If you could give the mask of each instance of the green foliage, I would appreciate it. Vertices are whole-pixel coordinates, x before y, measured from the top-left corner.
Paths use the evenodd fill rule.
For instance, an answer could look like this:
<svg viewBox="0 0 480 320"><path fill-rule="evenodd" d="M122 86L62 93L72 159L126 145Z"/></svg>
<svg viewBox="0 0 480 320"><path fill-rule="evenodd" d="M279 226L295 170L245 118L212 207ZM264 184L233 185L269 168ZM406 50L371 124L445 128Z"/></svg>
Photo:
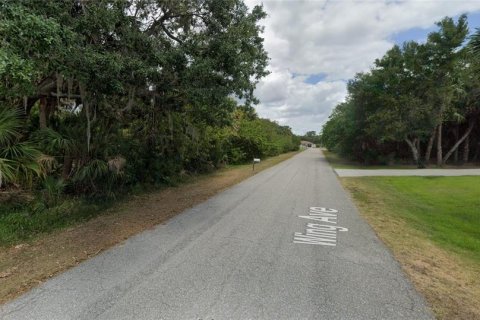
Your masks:
<svg viewBox="0 0 480 320"><path fill-rule="evenodd" d="M46 208L51 208L56 206L60 201L63 195L64 190L66 185L62 179L56 179L53 177L49 176L42 182L42 189L40 193L42 203L44 204Z"/></svg>
<svg viewBox="0 0 480 320"><path fill-rule="evenodd" d="M299 136L300 140L303 140L311 142L317 145L320 145L321 143L321 135L316 133L316 131L307 131L304 136Z"/></svg>
<svg viewBox="0 0 480 320"><path fill-rule="evenodd" d="M62 225L63 221L73 221L69 214L82 214L73 210L69 213L72 203L86 199L110 199L143 185L171 184L184 174L206 172L227 164L249 161L254 157L266 157L295 149L299 144L289 128L257 117L252 106L256 101L253 92L259 79L265 75L268 58L263 46L261 21L266 15L261 5L250 9L240 0L171 1L149 0L64 1L50 0L4 0L0 6L0 171L5 192L29 189L34 198L15 208L3 203L0 208L8 207L11 212L0 219L0 234L27 234L49 229L48 223Z"/></svg>
<svg viewBox="0 0 480 320"><path fill-rule="evenodd" d="M52 231L59 228L66 227L80 221L84 221L92 217L102 209L106 208L108 203L104 201L95 203L79 199L68 199L58 202L55 206L49 207L41 200L31 202L28 206L3 204L0 208L0 244L5 245L28 239L38 234Z"/></svg>
<svg viewBox="0 0 480 320"><path fill-rule="evenodd" d="M321 144L328 149L333 151L345 157L353 157L357 154L363 151L358 149L359 147L358 140L360 140L361 134L361 127L356 125L356 123L353 111L352 102L351 101L339 105L335 108L328 121L324 126L322 130L321 140Z"/></svg>
<svg viewBox="0 0 480 320"><path fill-rule="evenodd" d="M373 68L367 73L357 74L355 78L348 83L348 100L337 106L323 127L320 139L323 145L342 156L367 163L381 163L393 158L405 159L410 156L418 166L422 167L429 162L432 149L436 149L437 161L439 165L444 164L455 151L458 163L458 151L463 143L463 157L465 162L471 159L480 160L480 153L478 127L480 113L476 97L480 89L478 73L478 58L462 46L468 33L466 16L462 15L457 21L447 17L438 23L439 30L431 33L426 43L406 42L401 46L396 45L381 58L376 60ZM477 146L472 158L470 146ZM470 46L475 48L475 37Z"/></svg>
<svg viewBox="0 0 480 320"><path fill-rule="evenodd" d="M18 111L5 108L0 105L0 187L5 185L14 183L18 184L22 183L27 187L32 187L34 177L40 177L43 173L43 169L40 162L42 154L30 141L24 139L22 129L21 122Z"/></svg>
<svg viewBox="0 0 480 320"><path fill-rule="evenodd" d="M300 142L298 138L294 136L289 127L279 125L267 119L251 119L241 116L237 124L239 129L228 139L229 147L228 159L232 163L238 163L250 161L254 158L259 158L272 156L291 151L297 150L299 146Z"/></svg>

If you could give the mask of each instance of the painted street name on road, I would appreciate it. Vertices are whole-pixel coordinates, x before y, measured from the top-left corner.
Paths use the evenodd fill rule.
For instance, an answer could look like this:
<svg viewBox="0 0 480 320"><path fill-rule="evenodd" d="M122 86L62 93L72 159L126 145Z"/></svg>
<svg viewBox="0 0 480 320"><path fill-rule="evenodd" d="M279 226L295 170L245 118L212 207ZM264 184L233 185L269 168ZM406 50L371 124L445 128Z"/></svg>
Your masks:
<svg viewBox="0 0 480 320"><path fill-rule="evenodd" d="M329 246L336 246L337 236L337 231L344 232L349 230L347 228L336 226L337 222L337 216L338 210L329 208L319 207L310 207L309 215L305 216L306 215L298 216L301 218L316 221L322 223L307 223L306 229L305 233L295 232L293 242L300 244L309 244Z"/></svg>

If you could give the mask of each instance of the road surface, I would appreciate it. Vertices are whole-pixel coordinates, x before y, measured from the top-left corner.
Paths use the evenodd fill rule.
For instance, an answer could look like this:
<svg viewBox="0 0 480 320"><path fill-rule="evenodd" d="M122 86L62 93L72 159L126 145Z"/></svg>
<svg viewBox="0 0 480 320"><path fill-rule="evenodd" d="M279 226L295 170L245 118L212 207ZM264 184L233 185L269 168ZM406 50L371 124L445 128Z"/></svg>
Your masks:
<svg viewBox="0 0 480 320"><path fill-rule="evenodd" d="M480 176L480 169L334 169L338 176L343 177L352 177L375 176Z"/></svg>
<svg viewBox="0 0 480 320"><path fill-rule="evenodd" d="M432 319L423 299L415 290L385 246L379 241L372 230L361 218L330 167L318 149L310 149L270 169L263 171L203 203L182 213L165 224L140 234L86 262L56 277L0 309L0 319L87 319L353 319Z"/></svg>

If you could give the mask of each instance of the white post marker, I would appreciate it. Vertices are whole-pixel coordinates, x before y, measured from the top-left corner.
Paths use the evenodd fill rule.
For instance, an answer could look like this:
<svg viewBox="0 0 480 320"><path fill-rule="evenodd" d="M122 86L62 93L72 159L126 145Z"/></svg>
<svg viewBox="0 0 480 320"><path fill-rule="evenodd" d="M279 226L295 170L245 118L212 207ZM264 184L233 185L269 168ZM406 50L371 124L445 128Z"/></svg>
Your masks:
<svg viewBox="0 0 480 320"><path fill-rule="evenodd" d="M258 158L253 158L252 166L252 170L253 172L255 168L255 164L257 163L260 163L260 159Z"/></svg>

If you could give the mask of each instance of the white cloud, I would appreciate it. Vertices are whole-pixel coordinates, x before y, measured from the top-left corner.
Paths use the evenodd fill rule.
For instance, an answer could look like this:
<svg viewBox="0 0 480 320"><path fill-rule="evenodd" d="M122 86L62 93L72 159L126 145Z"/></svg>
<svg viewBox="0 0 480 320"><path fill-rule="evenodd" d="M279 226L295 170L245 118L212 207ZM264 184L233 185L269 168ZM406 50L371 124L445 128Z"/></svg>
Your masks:
<svg viewBox="0 0 480 320"><path fill-rule="evenodd" d="M309 130L319 130L334 106L345 98L346 90L345 80L353 77L355 73L367 70L376 58L381 57L393 44L391 38L394 34L416 27L427 28L446 15L453 16L466 12L480 11L480 1L442 0L370 1L346 0L301 1L245 0L249 7L263 2L268 18L264 21L265 29L265 46L271 58L270 65L271 74L261 81L256 92L261 102L257 109L260 116L268 117L290 126L299 134ZM305 77L293 77L294 74L310 75L324 73L326 79L316 84L304 83Z"/></svg>
<svg viewBox="0 0 480 320"><path fill-rule="evenodd" d="M256 94L262 103L256 109L261 116L276 120L283 125L289 125L298 132L302 132L312 130L312 122L318 126L328 115L331 109L340 101L345 97L346 90L344 81L339 80L333 81L321 81L315 84L310 84L305 82L307 76L301 76L293 77L290 71L283 69L275 70L262 81L257 88Z"/></svg>

